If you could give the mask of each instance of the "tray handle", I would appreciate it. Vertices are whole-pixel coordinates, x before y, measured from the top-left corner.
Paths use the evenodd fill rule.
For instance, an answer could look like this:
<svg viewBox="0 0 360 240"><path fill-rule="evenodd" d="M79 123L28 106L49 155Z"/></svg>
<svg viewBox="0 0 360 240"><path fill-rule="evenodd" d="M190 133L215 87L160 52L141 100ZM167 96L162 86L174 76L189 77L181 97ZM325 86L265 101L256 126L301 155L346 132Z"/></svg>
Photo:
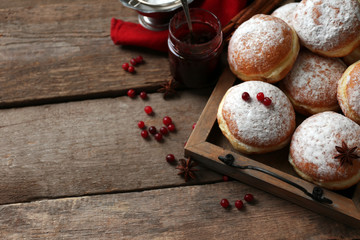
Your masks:
<svg viewBox="0 0 360 240"><path fill-rule="evenodd" d="M233 155L231 154L227 154L224 156L219 156L218 159L227 165L233 167L241 169L249 169L258 171L269 175L276 178L297 188L313 199L321 203L332 204L332 200L329 199L323 196L324 191L321 187L317 186L314 187L312 193L308 192L305 188L296 183L289 180L275 173L274 173L262 168L250 165L243 165L245 166L235 164L235 159Z"/></svg>

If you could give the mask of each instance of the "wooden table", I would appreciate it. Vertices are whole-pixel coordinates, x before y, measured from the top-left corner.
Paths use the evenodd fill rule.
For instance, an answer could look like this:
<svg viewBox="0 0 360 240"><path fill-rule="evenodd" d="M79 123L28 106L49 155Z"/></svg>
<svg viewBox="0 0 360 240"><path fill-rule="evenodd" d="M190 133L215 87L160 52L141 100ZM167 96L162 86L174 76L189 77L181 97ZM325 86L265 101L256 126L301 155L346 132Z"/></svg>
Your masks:
<svg viewBox="0 0 360 240"><path fill-rule="evenodd" d="M171 152L178 159L183 158L184 152L183 147L211 93L211 89L179 91L176 96L165 100L162 94L156 92L160 85L169 75L167 55L146 49L114 46L110 38L110 19L114 17L137 23L137 12L124 8L118 0L6 0L0 2L0 174L0 239L219 239L360 239L360 230L352 228L245 184L235 181L223 181L222 176L200 165L197 179L185 183L175 166L165 162L165 156ZM171 116L177 128L176 132L170 134L160 143L151 138L147 141L141 138L137 122L143 119L147 126L162 126L162 117L166 115ZM147 63L137 67L137 74L130 74L122 70L120 65L141 54ZM245 193L252 193L257 201L239 212L234 206L235 200L243 198ZM126 97L126 91L131 88L148 91L148 100ZM221 198L227 198L233 207L225 211L219 204ZM147 116L142 109L147 105L153 106L154 116Z"/></svg>

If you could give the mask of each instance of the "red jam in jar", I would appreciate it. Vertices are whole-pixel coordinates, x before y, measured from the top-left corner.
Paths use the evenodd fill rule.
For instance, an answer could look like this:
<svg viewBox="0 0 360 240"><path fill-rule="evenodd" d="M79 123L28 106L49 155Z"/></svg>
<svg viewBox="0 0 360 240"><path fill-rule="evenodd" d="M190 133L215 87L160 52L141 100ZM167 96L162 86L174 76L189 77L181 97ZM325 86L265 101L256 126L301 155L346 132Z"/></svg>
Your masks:
<svg viewBox="0 0 360 240"><path fill-rule="evenodd" d="M179 12L170 20L168 41L170 69L171 73L175 80L190 88L198 88L207 87L213 85L216 81L218 74L221 53L223 48L221 25L218 19L210 11L194 8L190 10L193 31L191 35L183 11Z"/></svg>

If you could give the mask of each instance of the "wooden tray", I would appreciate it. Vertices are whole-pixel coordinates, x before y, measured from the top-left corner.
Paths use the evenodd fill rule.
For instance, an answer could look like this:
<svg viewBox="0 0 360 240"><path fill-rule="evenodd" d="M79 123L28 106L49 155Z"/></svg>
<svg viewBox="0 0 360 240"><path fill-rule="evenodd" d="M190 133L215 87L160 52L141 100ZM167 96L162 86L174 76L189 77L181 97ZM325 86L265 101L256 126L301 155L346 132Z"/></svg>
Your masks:
<svg viewBox="0 0 360 240"><path fill-rule="evenodd" d="M243 170L226 165L217 158L220 156L224 156L230 153L234 156L236 165L251 165L272 172L301 186L311 193L316 185L302 179L297 175L288 161L288 147L272 153L257 155L244 155L233 149L231 145L223 135L220 130L217 123L216 117L218 106L222 98L228 89L236 83L237 79L227 67L219 80L202 113L198 121L194 130L189 138L185 147L185 156L193 158L207 167L215 171L268 192L299 205L354 227L360 228L360 183L353 187L344 191L336 191L324 190L324 197L332 200L333 204L322 203L313 199L297 188L291 185L265 173L248 169ZM297 114L297 123L301 122L304 118Z"/></svg>

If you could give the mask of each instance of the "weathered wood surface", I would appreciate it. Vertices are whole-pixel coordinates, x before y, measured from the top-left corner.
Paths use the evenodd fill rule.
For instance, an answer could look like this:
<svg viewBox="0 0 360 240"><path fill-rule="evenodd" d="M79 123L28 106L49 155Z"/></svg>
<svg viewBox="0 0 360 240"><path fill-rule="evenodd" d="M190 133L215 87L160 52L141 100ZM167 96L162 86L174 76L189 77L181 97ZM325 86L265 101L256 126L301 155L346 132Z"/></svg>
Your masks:
<svg viewBox="0 0 360 240"><path fill-rule="evenodd" d="M59 101L121 95L129 88L153 89L169 77L169 71L167 55L144 49L115 46L110 37L110 20L114 17L133 22L137 22L137 13L124 7L118 0L84 0L70 1L66 0L32 1L1 1L0 6L0 107L17 106ZM136 74L129 74L121 68L122 64L141 54L147 63L139 66Z"/></svg>
<svg viewBox="0 0 360 240"><path fill-rule="evenodd" d="M360 235L360 230L351 229L341 224L292 204L261 191L237 182L227 182L214 184L173 188L127 193L38 201L30 203L5 205L0 206L0 238L5 239L104 239L307 239L358 239ZM246 204L242 211L237 210L234 206L235 201L242 198L248 192L253 193L256 199L255 205ZM233 207L225 211L219 204L222 198L227 198Z"/></svg>

